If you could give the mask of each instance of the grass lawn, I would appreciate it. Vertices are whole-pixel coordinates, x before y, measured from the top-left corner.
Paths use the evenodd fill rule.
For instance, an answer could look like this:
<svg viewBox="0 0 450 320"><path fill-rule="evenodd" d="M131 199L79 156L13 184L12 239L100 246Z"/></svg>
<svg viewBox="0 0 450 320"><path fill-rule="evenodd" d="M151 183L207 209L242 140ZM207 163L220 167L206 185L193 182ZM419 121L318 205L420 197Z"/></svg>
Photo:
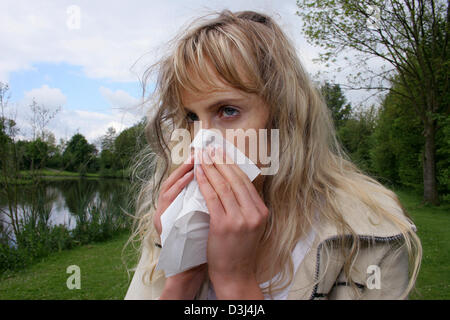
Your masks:
<svg viewBox="0 0 450 320"><path fill-rule="evenodd" d="M24 270L11 273L0 278L0 299L99 299L103 300L110 299L123 299L129 286L127 273L121 258L121 251L130 234L124 233L107 242L91 244L53 254L42 261ZM76 265L80 267L81 289L67 289L66 280L74 273L66 273L66 268L71 265ZM132 268L132 263L128 260L127 267ZM130 282L133 273L130 271Z"/></svg>
<svg viewBox="0 0 450 320"><path fill-rule="evenodd" d="M423 252L422 264L416 284L416 291L409 297L412 299L450 299L450 205L448 204L439 207L425 206L420 205L421 195L414 194L409 191L394 190L399 197L402 203L410 214L417 228L418 235L422 242Z"/></svg>
<svg viewBox="0 0 450 320"><path fill-rule="evenodd" d="M35 174L39 176L56 177L80 177L80 175L78 172L74 172L59 170L47 168L45 169L40 169L35 171ZM31 171L27 170L20 171L20 173L24 178L30 178L31 176ZM85 177L99 177L99 173L87 173L86 172Z"/></svg>
<svg viewBox="0 0 450 320"><path fill-rule="evenodd" d="M0 299L123 299L129 286L129 280L124 266L121 259L121 251L130 234L125 233L107 242L93 244L53 254L42 261L24 270L11 273L0 278ZM416 195L408 191L395 190L403 204L411 215L418 229L418 234L422 241L423 249L423 260L416 287L417 291L410 296L411 299L450 299L450 206L432 207L420 206L421 195ZM71 275L66 273L66 268L71 265L78 265L81 270L81 289L69 290L66 285L66 280ZM135 261L128 261L128 267L133 268Z"/></svg>
<svg viewBox="0 0 450 320"><path fill-rule="evenodd" d="M82 177L87 179L91 178L96 179L101 177L99 173L87 173L83 176L76 172L72 172L46 168L48 169L41 169L34 172L34 176L45 177L45 180L57 180L78 179ZM33 184L32 175L33 173L29 170L20 170L19 173L19 178L17 179L9 178L8 183L12 184L21 185ZM4 181L4 177L0 175L0 184Z"/></svg>

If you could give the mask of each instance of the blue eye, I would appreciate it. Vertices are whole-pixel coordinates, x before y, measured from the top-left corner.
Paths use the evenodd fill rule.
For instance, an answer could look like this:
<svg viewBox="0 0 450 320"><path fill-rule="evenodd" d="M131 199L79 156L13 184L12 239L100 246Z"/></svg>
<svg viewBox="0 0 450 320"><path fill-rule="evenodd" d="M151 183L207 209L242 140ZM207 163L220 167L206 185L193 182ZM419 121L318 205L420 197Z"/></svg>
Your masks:
<svg viewBox="0 0 450 320"><path fill-rule="evenodd" d="M233 117L239 115L239 110L236 109L232 107L227 106L222 108L222 113L223 113L225 117Z"/></svg>

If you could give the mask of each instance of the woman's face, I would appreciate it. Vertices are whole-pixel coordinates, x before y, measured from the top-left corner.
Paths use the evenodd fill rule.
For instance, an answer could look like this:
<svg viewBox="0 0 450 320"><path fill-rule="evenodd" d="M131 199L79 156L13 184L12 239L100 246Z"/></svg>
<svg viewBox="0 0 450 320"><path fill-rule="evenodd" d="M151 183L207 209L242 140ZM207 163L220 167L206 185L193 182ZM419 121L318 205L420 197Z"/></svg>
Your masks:
<svg viewBox="0 0 450 320"><path fill-rule="evenodd" d="M201 121L201 128L206 129L218 129L226 139L227 135L227 129L242 129L244 133L249 129L255 130L256 134L256 139L245 138L245 151L237 143L238 139L234 138L231 142L237 147L249 158L259 165L259 161L249 154L250 147L255 148L259 155L259 129L266 129L269 115L269 109L265 103L258 95L247 93L229 86L210 69L210 74L214 75L213 80L218 88L209 88L204 86L201 93L197 93L185 90L182 93L182 99L183 105L187 113L187 120L190 126L191 134L192 138L194 135L194 121ZM251 146L248 144L256 144L256 146ZM270 145L265 147L270 149ZM236 135L239 136L238 130Z"/></svg>

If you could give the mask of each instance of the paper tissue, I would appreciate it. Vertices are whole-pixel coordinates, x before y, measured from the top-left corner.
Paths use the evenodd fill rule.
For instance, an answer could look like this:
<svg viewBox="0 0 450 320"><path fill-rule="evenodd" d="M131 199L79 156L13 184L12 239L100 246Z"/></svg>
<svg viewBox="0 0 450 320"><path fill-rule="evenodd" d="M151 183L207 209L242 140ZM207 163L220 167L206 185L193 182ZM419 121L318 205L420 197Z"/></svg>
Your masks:
<svg viewBox="0 0 450 320"><path fill-rule="evenodd" d="M194 179L185 187L161 216L162 231L161 236L162 249L161 249L158 263L156 267L157 270L164 270L166 278L207 262L207 246L209 227L209 212L205 201L201 193L196 178L194 174ZM189 147L196 149L202 148L206 149L209 145L214 146L220 146L225 151L229 158L233 160L249 178L252 182L261 172L260 169L237 148L219 133L215 131L204 129L200 129ZM194 171L199 164L199 159L196 158L194 164Z"/></svg>

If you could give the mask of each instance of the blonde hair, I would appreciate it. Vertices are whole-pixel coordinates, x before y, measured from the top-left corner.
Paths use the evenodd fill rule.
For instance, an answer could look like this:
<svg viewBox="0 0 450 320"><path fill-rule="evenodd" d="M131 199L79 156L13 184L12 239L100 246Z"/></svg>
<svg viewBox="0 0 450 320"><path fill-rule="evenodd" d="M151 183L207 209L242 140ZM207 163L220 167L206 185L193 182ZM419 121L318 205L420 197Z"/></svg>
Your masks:
<svg viewBox="0 0 450 320"><path fill-rule="evenodd" d="M344 270L351 282L352 269L362 242L344 218L339 202L343 195L350 195L371 209L378 217L387 219L396 225L402 234L412 265L408 287L402 296L406 297L414 286L421 260L421 248L420 241L407 222L389 211L371 195L381 193L390 198L407 214L395 194L356 167L349 159L336 139L334 126L323 98L304 70L290 41L277 24L267 15L250 11L231 12L225 9L214 18L204 21L205 16L195 20L187 30L172 40L170 53L147 70L146 78L156 66L159 70L151 116L144 130L150 147L143 151L136 168L144 168L144 176L139 177L140 191L136 200L136 218L131 238L141 242L152 253L143 282L153 281L164 273L155 271L156 259L154 242L159 238L152 222L161 184L174 168L170 162L170 133L177 128L188 128L181 101L181 90L201 91L200 84L192 81L194 73L206 84L214 86L207 73L207 59L229 85L245 92L258 94L270 107L269 128L279 128L280 151L279 169L276 175L265 177L262 195L270 213L263 239L258 257L268 255L285 267L279 279L263 291L270 294L285 288L293 277L293 267L291 253L297 241L313 228L314 213L318 210L321 218L332 222L339 229L342 236L340 247L346 248ZM237 60L244 71L250 81L243 80L237 68ZM268 266L271 274L275 275L275 264Z"/></svg>

